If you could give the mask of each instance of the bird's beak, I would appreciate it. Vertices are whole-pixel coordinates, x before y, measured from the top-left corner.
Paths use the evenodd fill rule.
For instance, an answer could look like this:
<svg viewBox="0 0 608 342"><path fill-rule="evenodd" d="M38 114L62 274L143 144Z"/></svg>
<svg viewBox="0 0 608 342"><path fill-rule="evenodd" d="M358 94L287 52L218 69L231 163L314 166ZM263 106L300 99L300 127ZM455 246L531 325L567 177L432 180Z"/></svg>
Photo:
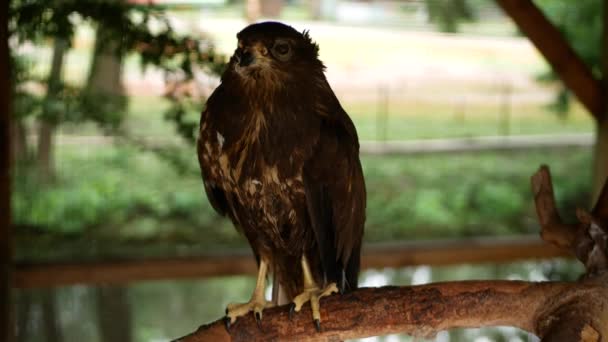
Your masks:
<svg viewBox="0 0 608 342"><path fill-rule="evenodd" d="M239 66L244 67L248 66L253 63L254 59L255 59L253 53L247 48L238 48L235 54L237 62Z"/></svg>

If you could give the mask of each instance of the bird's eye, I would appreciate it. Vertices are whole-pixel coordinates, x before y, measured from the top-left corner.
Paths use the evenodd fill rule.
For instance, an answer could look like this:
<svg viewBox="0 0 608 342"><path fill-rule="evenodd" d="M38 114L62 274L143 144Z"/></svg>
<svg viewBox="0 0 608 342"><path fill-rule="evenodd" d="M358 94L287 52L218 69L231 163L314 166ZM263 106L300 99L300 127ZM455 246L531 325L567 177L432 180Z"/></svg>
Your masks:
<svg viewBox="0 0 608 342"><path fill-rule="evenodd" d="M275 50L278 54L283 55L287 54L289 51L289 45L286 43L280 43L275 45Z"/></svg>
<svg viewBox="0 0 608 342"><path fill-rule="evenodd" d="M288 41L282 40L277 40L274 44L271 50L271 51L275 58L276 58L282 61L286 61L289 60L292 54L292 50L290 45Z"/></svg>

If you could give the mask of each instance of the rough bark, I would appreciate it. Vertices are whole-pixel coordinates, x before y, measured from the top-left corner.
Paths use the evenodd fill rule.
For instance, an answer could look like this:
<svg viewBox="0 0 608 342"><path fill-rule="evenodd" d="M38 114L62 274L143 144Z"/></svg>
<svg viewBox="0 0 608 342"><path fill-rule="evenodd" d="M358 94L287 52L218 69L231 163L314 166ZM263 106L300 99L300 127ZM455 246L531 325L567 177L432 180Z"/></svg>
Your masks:
<svg viewBox="0 0 608 342"><path fill-rule="evenodd" d="M608 288L598 284L534 283L515 281L463 281L406 287L363 288L342 296L335 295L323 300L321 305L322 331L316 333L308 306L290 320L287 306L265 310L261 329L252 316L242 317L227 331L222 320L203 326L195 333L176 340L183 342L214 341L279 341L286 340L309 341L335 341L396 333L404 333L421 337L431 337L440 331L458 327L511 326L520 328L542 337L551 334L563 333L564 329L550 325L553 321L547 317L570 318L569 311L562 315L562 308L587 312L590 300L605 307L608 303ZM591 321L590 328L607 336L601 321L581 320L585 323ZM608 313L605 309L598 312L589 312L589 316ZM563 339L559 341L576 341L579 339Z"/></svg>
<svg viewBox="0 0 608 342"><path fill-rule="evenodd" d="M290 321L288 305L265 310L262 326L258 327L252 315L241 317L227 332L221 320L202 326L195 332L176 340L183 342L212 341L264 341L271 340L334 341L395 333L406 333L416 336L429 337L442 330L458 327L510 326L517 327L539 336L544 341L608 341L608 226L608 186L604 187L597 205L589 212L580 209L577 213L580 222L573 224L564 224L556 208L554 194L548 167L543 166L532 178L532 189L541 227L541 235L545 241L571 252L585 265L587 271L580 281L571 283L559 282L483 281L465 281L401 287L364 288L345 295L336 295L323 299L321 306L322 332L316 332L311 320L311 314L308 305Z"/></svg>

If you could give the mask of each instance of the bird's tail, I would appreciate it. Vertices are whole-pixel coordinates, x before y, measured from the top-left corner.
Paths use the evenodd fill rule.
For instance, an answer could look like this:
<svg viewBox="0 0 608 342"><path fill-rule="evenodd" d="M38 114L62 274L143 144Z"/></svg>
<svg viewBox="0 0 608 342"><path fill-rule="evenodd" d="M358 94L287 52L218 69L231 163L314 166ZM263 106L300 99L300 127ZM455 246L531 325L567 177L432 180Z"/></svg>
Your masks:
<svg viewBox="0 0 608 342"><path fill-rule="evenodd" d="M358 247L354 248L348 261L346 265L343 270L340 283L338 284L341 293L343 293L355 290L358 286L358 278L360 270L360 246L356 246Z"/></svg>
<svg viewBox="0 0 608 342"><path fill-rule="evenodd" d="M291 299L287 296L285 289L280 285L278 276L275 271L273 275L272 300L271 298L271 300L274 304L278 306L282 305L287 304L289 303Z"/></svg>

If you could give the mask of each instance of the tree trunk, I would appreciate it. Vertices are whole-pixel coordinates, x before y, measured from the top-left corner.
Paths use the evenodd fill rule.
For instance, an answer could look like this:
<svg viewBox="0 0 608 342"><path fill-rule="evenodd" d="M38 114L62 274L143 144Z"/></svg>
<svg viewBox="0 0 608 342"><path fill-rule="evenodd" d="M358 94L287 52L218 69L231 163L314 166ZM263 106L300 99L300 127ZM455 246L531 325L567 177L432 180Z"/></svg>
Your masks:
<svg viewBox="0 0 608 342"><path fill-rule="evenodd" d="M115 95L124 96L124 87L122 83L122 54L118 52L119 44L117 41L107 38L107 27L100 23L96 35L95 48L86 86L87 93L98 93L110 95Z"/></svg>
<svg viewBox="0 0 608 342"><path fill-rule="evenodd" d="M16 315L16 328L16 337L17 341L25 342L29 341L31 335L30 324L32 308L32 290L24 290L17 296Z"/></svg>
<svg viewBox="0 0 608 342"><path fill-rule="evenodd" d="M261 4L259 3L263 0L246 0L245 7L245 15L247 22L252 23L253 23L258 20L258 19L261 15L261 8L260 10Z"/></svg>
<svg viewBox="0 0 608 342"><path fill-rule="evenodd" d="M29 158L28 153L27 134L27 130L23 122L14 120L11 124L10 134L11 146L11 164L15 166L18 162L28 160Z"/></svg>
<svg viewBox="0 0 608 342"><path fill-rule="evenodd" d="M608 115L603 115L607 117L596 124L596 140L594 152L593 197L592 204L594 204L597 200L603 185L608 179Z"/></svg>
<svg viewBox="0 0 608 342"><path fill-rule="evenodd" d="M62 74L64 57L69 45L67 40L60 38L55 38L51 68L48 79L48 88L42 115L40 119L39 126L37 157L37 163L40 179L44 182L51 181L55 175L53 155L54 150L53 143L53 138L60 115L56 109L57 98L62 87Z"/></svg>
<svg viewBox="0 0 608 342"><path fill-rule="evenodd" d="M598 117L596 129L596 143L594 153L593 195L592 204L596 203L603 185L608 181L608 92L608 0L603 0L603 29L601 50L603 55L602 68L603 102L602 111Z"/></svg>
<svg viewBox="0 0 608 342"><path fill-rule="evenodd" d="M54 140L54 136L56 125L44 119L42 119L39 124L38 139L37 158L38 170L41 182L47 183L53 180L55 176L53 150Z"/></svg>
<svg viewBox="0 0 608 342"><path fill-rule="evenodd" d="M263 0L261 1L260 2L260 8L262 17L267 18L275 18L280 16L282 10L284 5L284 1L282 0Z"/></svg>
<svg viewBox="0 0 608 342"><path fill-rule="evenodd" d="M312 20L320 20L322 17L322 1L324 0L309 0L309 6Z"/></svg>
<svg viewBox="0 0 608 342"><path fill-rule="evenodd" d="M10 223L11 219L10 192L11 175L10 140L10 134L9 130L11 119L11 83L8 46L8 13L9 1L4 1L0 7L0 341L13 341L13 323L11 319L12 303L11 297L12 267L12 244Z"/></svg>
<svg viewBox="0 0 608 342"><path fill-rule="evenodd" d="M56 305L56 294L55 290L51 289L46 289L42 291L42 319L44 334L46 338L46 342L61 342L63 341L59 319L58 311Z"/></svg>
<svg viewBox="0 0 608 342"><path fill-rule="evenodd" d="M94 120L102 126L117 127L120 123L127 106L124 87L122 81L122 70L123 56L120 50L120 41L116 40L115 36L111 34L110 28L102 23L100 23L96 32L96 38L94 51L89 71L87 82L82 97L84 106L83 110L93 115L90 119Z"/></svg>
<svg viewBox="0 0 608 342"><path fill-rule="evenodd" d="M131 309L129 301L127 288L122 286L101 286L97 288L97 299L98 325L100 340L103 342L128 342L132 340L132 336Z"/></svg>

